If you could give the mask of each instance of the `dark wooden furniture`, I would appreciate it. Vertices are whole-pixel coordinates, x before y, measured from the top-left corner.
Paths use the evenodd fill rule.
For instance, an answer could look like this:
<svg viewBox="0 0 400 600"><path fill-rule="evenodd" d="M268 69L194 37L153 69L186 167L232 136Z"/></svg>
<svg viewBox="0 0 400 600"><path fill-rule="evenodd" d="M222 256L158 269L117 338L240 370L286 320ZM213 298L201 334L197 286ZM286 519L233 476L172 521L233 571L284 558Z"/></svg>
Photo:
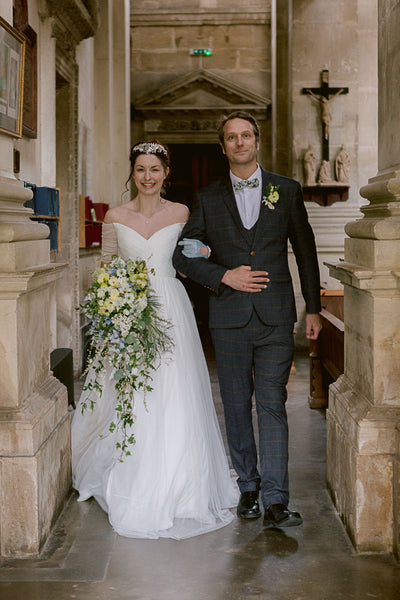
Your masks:
<svg viewBox="0 0 400 600"><path fill-rule="evenodd" d="M318 339L310 341L310 387L309 404L310 408L326 408L328 404L328 397L329 385L337 379L344 371L344 339L343 290L321 290L321 302L322 306L321 315L323 327Z"/></svg>
<svg viewBox="0 0 400 600"><path fill-rule="evenodd" d="M347 201L349 194L349 186L344 184L340 184L336 182L332 182L331 184L316 184L303 186L303 196L306 201L312 201L322 206L330 206L334 203L340 201Z"/></svg>
<svg viewBox="0 0 400 600"><path fill-rule="evenodd" d="M103 203L93 202L89 196L79 195L79 248L100 247L101 245L102 237L102 224L106 213L109 207L109 203Z"/></svg>
<svg viewBox="0 0 400 600"><path fill-rule="evenodd" d="M54 377L55 377L66 386L68 394L68 404L75 408L74 391L73 362L73 353L71 348L55 348L50 354L50 367L53 372Z"/></svg>

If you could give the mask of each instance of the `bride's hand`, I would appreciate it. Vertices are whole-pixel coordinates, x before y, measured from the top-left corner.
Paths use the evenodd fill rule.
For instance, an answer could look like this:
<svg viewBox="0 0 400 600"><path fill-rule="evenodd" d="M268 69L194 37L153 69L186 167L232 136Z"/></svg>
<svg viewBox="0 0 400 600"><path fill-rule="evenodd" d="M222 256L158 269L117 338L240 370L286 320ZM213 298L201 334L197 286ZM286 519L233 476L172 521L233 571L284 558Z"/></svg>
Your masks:
<svg viewBox="0 0 400 600"><path fill-rule="evenodd" d="M177 244L183 247L182 254L188 258L204 258L208 259L211 253L211 249L207 246L203 244L200 240L195 239L183 238L184 239Z"/></svg>

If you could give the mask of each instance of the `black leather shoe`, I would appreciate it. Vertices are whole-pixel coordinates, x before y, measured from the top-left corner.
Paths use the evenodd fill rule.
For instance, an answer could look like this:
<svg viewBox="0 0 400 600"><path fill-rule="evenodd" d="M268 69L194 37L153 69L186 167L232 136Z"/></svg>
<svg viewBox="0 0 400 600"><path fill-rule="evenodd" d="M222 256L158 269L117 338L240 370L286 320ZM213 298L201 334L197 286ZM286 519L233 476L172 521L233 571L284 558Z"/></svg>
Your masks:
<svg viewBox="0 0 400 600"><path fill-rule="evenodd" d="M264 515L263 526L266 528L276 528L296 526L301 525L303 521L299 513L289 510L286 505L279 503L271 505L266 511Z"/></svg>
<svg viewBox="0 0 400 600"><path fill-rule="evenodd" d="M239 518L246 519L256 519L260 517L261 513L258 500L259 492L257 491L246 491L241 494L239 502L237 509L237 514Z"/></svg>

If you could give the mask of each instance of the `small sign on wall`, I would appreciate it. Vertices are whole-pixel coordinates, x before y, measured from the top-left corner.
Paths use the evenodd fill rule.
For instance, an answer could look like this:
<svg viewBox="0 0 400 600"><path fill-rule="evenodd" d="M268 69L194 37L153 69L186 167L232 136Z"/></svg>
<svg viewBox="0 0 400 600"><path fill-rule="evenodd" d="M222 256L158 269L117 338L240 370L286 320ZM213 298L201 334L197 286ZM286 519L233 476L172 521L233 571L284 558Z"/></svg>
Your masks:
<svg viewBox="0 0 400 600"><path fill-rule="evenodd" d="M190 55L197 56L208 56L212 55L213 52L212 49L200 48L202 49L191 49L190 51Z"/></svg>

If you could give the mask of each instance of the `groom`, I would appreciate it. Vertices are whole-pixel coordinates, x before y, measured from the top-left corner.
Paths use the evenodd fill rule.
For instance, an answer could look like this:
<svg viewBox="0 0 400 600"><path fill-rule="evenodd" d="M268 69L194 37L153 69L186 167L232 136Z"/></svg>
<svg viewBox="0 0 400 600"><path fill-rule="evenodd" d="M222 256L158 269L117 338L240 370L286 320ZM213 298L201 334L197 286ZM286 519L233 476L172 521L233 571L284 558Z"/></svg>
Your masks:
<svg viewBox="0 0 400 600"><path fill-rule="evenodd" d="M219 383L224 409L228 441L232 462L238 476L238 483L241 494L237 510L238 516L244 519L260 518L259 493L264 507L264 527L284 527L300 525L303 521L299 513L289 510L288 451L288 429L285 405L287 394L286 388L294 351L293 329L296 318L294 295L288 264L288 241L290 241L297 262L306 309L306 334L309 339L316 339L321 328L319 271L313 232L309 224L299 184L291 179L268 172L258 165L256 156L259 148L259 129L257 121L247 112L237 111L222 119L218 129L220 145L229 162L230 171L226 178L200 191L195 206L174 252L173 263L178 271L211 290L209 323L216 355ZM259 433L259 458L257 452L252 423L252 401L253 391L255 395Z"/></svg>

